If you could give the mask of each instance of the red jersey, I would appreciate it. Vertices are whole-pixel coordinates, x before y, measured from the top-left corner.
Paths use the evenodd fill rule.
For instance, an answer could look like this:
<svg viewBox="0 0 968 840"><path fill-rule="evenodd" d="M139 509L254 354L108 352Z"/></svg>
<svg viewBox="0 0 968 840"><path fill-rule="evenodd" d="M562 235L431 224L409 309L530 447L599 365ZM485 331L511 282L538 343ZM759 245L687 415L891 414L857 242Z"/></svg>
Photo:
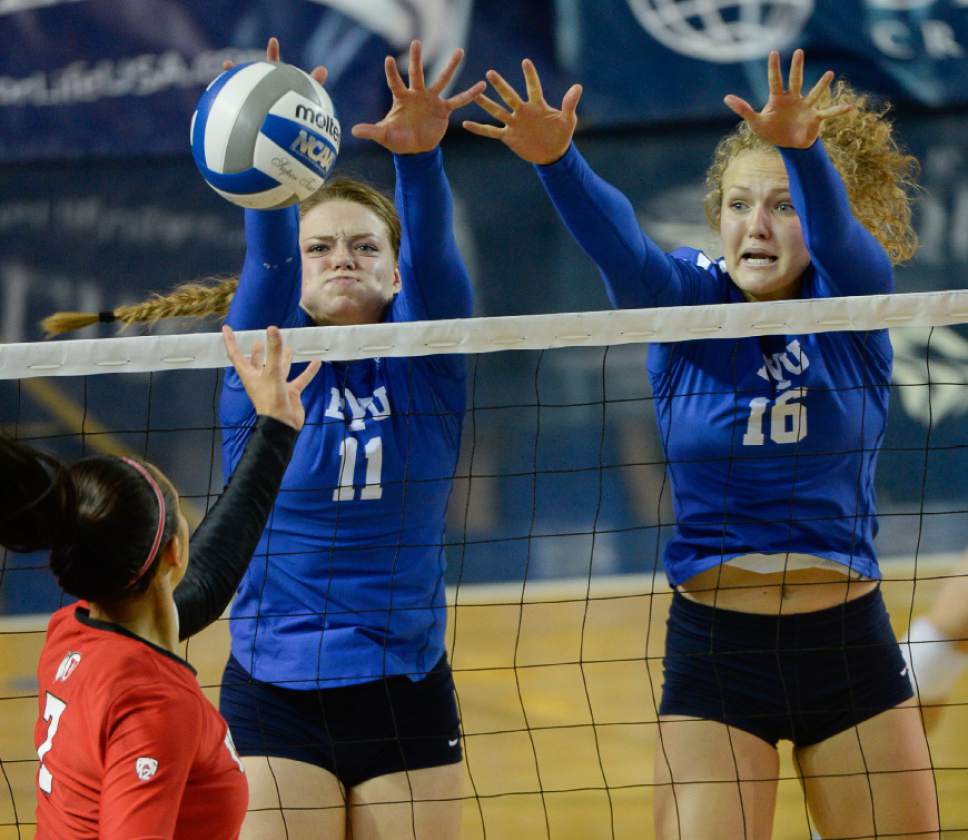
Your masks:
<svg viewBox="0 0 968 840"><path fill-rule="evenodd" d="M136 840L220 840L238 837L248 802L247 783L223 718L202 693L193 668L179 657L119 627L91 619L84 603L57 610L50 620L38 667L39 716L34 733L41 764L38 773L37 839L44 840L67 837Z"/></svg>

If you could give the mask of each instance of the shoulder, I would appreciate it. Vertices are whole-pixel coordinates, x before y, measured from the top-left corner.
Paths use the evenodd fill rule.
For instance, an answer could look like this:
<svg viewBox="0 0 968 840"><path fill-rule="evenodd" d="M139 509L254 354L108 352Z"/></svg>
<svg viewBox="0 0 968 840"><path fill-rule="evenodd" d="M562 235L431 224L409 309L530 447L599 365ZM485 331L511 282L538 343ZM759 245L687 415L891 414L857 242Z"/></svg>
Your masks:
<svg viewBox="0 0 968 840"><path fill-rule="evenodd" d="M52 614L47 625L47 632L48 638L54 637L67 628L77 606L77 604L70 604L59 609Z"/></svg>
<svg viewBox="0 0 968 840"><path fill-rule="evenodd" d="M691 265L693 265L718 277L726 274L725 262L722 258L715 260L711 258L702 251L694 248L684 246L675 249L669 253L669 256Z"/></svg>

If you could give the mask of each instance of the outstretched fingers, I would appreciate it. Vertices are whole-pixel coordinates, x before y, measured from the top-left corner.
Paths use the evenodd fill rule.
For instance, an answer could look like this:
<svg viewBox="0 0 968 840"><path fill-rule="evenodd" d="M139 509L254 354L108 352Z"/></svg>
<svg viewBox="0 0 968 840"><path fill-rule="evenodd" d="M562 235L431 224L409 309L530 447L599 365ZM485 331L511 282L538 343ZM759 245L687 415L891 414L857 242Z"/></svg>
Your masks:
<svg viewBox="0 0 968 840"><path fill-rule="evenodd" d="M781 69L779 52L775 50L770 52L768 62L768 86L770 96L780 96L783 92L782 70Z"/></svg>
<svg viewBox="0 0 968 840"><path fill-rule="evenodd" d="M788 88L790 93L795 95L800 96L802 90L804 70L804 54L802 49L796 49L793 54L790 66Z"/></svg>
<svg viewBox="0 0 968 840"><path fill-rule="evenodd" d="M287 374L291 363L292 354L291 349L283 347L281 332L276 326L268 326L266 333L266 352L265 369L270 375L277 376ZM288 361L285 360L288 355Z"/></svg>
<svg viewBox="0 0 968 840"><path fill-rule="evenodd" d="M271 62L279 62L281 54L279 41L275 36L271 36L268 41L266 51L266 59Z"/></svg>
<svg viewBox="0 0 968 840"><path fill-rule="evenodd" d="M852 103L842 103L823 109L819 109L816 113L821 120L825 120L843 115L851 111L854 107Z"/></svg>
<svg viewBox="0 0 968 840"><path fill-rule="evenodd" d="M542 87L536 67L530 59L525 58L522 62L522 68L525 80L528 100L534 102L539 102L544 100Z"/></svg>
<svg viewBox="0 0 968 840"><path fill-rule="evenodd" d="M834 72L828 69L821 77L813 87L805 98L805 102L808 106L813 107L829 88L834 78Z"/></svg>
<svg viewBox="0 0 968 840"><path fill-rule="evenodd" d="M454 50L447 64L440 73L433 85L428 89L433 93L439 95L447 86L451 81L464 55L464 51L459 48Z"/></svg>
<svg viewBox="0 0 968 840"><path fill-rule="evenodd" d="M472 102L486 90L486 82L480 81L464 91L445 100L445 103L450 110L456 110Z"/></svg>
<svg viewBox="0 0 968 840"><path fill-rule="evenodd" d="M250 372L257 372L263 369L264 365L264 346L262 342L257 341L253 344L250 356Z"/></svg>
<svg viewBox="0 0 968 840"><path fill-rule="evenodd" d="M318 359L313 359L304 370L289 383L290 386L298 396L317 374L321 367L321 361Z"/></svg>
<svg viewBox="0 0 968 840"><path fill-rule="evenodd" d="M579 84L574 84L566 92L563 98L561 110L565 114L570 117L576 117L577 108L583 92L583 87Z"/></svg>
<svg viewBox="0 0 968 840"><path fill-rule="evenodd" d="M379 124L363 123L352 125L351 132L353 136L359 139L371 140L381 144L384 141L387 131L385 126Z"/></svg>
<svg viewBox="0 0 968 840"><path fill-rule="evenodd" d="M513 112L524 104L520 96L508 82L496 70L489 70L486 74L487 79Z"/></svg>
<svg viewBox="0 0 968 840"><path fill-rule="evenodd" d="M230 361L237 371L249 365L248 361L238 346L234 331L226 323L222 328L223 342Z"/></svg>
<svg viewBox="0 0 968 840"><path fill-rule="evenodd" d="M278 63L281 61L281 53L279 41L275 36L271 36L267 44L266 53L266 60L271 62ZM313 68L309 75L321 85L324 85L328 77L328 69L324 66L320 65ZM231 60L227 59L222 62L222 67L223 71L227 71L235 67L235 62Z"/></svg>
<svg viewBox="0 0 968 840"><path fill-rule="evenodd" d="M756 118L757 114L754 108L744 99L735 95L730 94L724 97L724 102L726 106L744 120L748 121Z"/></svg>
<svg viewBox="0 0 968 840"><path fill-rule="evenodd" d="M462 127L469 132L476 135L491 139L502 139L504 133L507 129L502 126L495 126L466 120L462 122Z"/></svg>
<svg viewBox="0 0 968 840"><path fill-rule="evenodd" d="M420 40L413 40L410 44L408 74L411 90L423 90L425 86L424 72L422 62L422 48Z"/></svg>
<svg viewBox="0 0 968 840"><path fill-rule="evenodd" d="M503 123L507 124L512 118L512 113L481 92L473 101L477 104L491 116Z"/></svg>
<svg viewBox="0 0 968 840"><path fill-rule="evenodd" d="M388 86L392 94L396 98L401 98L407 93L407 86L400 73L395 59L391 56L387 56L384 63L385 73Z"/></svg>

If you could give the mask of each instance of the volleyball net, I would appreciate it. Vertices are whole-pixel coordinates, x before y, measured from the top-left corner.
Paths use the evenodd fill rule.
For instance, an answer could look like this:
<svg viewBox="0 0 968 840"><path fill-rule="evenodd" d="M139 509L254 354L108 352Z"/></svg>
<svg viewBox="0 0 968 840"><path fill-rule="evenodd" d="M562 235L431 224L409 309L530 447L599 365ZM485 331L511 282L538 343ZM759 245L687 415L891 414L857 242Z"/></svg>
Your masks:
<svg viewBox="0 0 968 840"><path fill-rule="evenodd" d="M968 540L968 329L968 290L849 298L284 330L297 362L466 354L468 379L461 454L453 478L444 544L447 560L447 643L456 681L465 745L466 790L463 837L648 838L665 618L671 596L661 568L662 550L676 525L645 361L645 344L720 339L725 343L747 337L890 329L895 355L889 418L877 472L880 531L877 542L889 611L899 637L955 575ZM219 393L227 360L219 333L188 334L0 345L0 430L67 459L95 453L131 454L157 464L179 488L188 519L196 525L222 487ZM34 671L49 614L64 602L41 555L3 554L0 585L0 839L32 836L37 762L32 740L38 705ZM968 826L968 681L962 680L944 701L944 717L930 739L946 838ZM228 622L225 616L185 647L203 686L214 700L228 650ZM797 776L787 756L781 764L776 838L810 837ZM751 416L746 435L810 434L792 417ZM246 353L262 332L237 334Z"/></svg>

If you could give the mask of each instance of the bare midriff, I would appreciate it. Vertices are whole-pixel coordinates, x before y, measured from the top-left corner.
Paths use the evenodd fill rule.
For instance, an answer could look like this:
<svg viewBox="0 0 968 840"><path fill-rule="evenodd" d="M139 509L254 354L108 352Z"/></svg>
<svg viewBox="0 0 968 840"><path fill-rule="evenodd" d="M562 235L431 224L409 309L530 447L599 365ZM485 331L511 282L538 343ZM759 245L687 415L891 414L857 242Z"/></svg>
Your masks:
<svg viewBox="0 0 968 840"><path fill-rule="evenodd" d="M691 600L712 607L749 613L775 615L813 612L830 608L866 595L877 587L877 581L864 578L852 578L833 569L821 568L806 568L770 573L758 573L724 564L696 575L678 586L677 590Z"/></svg>

